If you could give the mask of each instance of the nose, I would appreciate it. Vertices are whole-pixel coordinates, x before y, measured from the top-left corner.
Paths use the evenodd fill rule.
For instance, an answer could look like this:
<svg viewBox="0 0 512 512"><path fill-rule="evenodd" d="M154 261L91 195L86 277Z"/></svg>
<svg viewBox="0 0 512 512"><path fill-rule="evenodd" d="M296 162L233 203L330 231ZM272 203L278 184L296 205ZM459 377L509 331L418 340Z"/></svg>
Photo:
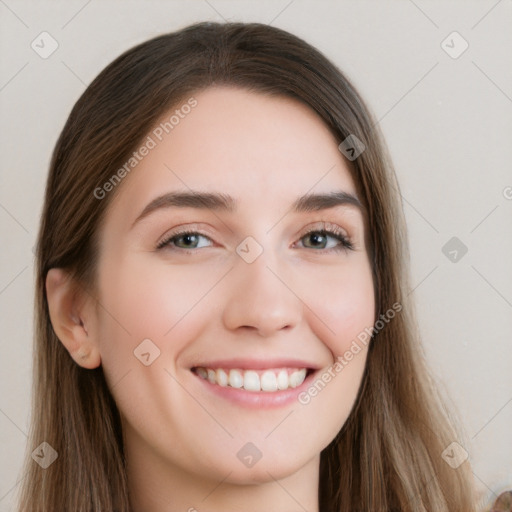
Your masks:
<svg viewBox="0 0 512 512"><path fill-rule="evenodd" d="M229 273L229 287L223 315L223 320L225 328L232 331L241 330L253 331L262 337L270 337L282 330L290 330L297 326L302 317L304 305L296 293L291 273L286 268L284 263L279 263L278 259L269 257L269 251L265 250L253 263L248 263L241 258L237 258L234 269Z"/></svg>

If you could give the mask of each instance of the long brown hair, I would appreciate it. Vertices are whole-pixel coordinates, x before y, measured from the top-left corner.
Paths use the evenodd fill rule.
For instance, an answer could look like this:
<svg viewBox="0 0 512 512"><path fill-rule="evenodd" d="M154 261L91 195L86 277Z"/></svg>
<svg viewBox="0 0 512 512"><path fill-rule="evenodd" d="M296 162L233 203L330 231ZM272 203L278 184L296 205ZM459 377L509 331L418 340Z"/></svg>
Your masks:
<svg viewBox="0 0 512 512"><path fill-rule="evenodd" d="M471 471L467 461L454 470L443 460L442 453L454 440L462 442L456 417L450 415L428 372L409 295L408 247L399 189L387 150L374 118L352 84L336 66L303 40L278 28L256 23L198 23L173 33L159 36L126 51L99 74L75 104L55 147L49 173L37 247L36 315L32 422L20 498L19 511L128 512L130 508L119 414L100 367L90 371L77 365L54 333L49 316L44 280L50 268L61 267L71 272L77 282L93 290L98 228L111 201L122 185L99 200L93 192L119 169L162 115L182 100L213 84L228 84L266 94L296 98L317 113L340 142L353 134L367 146L359 158L346 160L368 216L368 242L373 266L377 319L397 302L403 306L399 314L371 338L365 371L359 393L350 416L335 439L321 452L319 502L320 511L364 511L471 512L475 510ZM60 454L55 462L43 470L29 455L44 440Z"/></svg>

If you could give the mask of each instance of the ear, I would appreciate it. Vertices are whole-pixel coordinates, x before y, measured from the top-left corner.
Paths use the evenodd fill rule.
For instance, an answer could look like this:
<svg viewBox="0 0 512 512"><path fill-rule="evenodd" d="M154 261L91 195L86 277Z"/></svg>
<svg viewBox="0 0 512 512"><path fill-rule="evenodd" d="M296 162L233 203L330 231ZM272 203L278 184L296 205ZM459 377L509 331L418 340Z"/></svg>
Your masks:
<svg viewBox="0 0 512 512"><path fill-rule="evenodd" d="M101 362L101 358L97 342L92 335L96 329L92 329L95 318L95 310L92 303L94 299L78 286L67 272L59 268L49 269L46 279L46 291L51 322L57 336L77 364L89 370L98 367Z"/></svg>

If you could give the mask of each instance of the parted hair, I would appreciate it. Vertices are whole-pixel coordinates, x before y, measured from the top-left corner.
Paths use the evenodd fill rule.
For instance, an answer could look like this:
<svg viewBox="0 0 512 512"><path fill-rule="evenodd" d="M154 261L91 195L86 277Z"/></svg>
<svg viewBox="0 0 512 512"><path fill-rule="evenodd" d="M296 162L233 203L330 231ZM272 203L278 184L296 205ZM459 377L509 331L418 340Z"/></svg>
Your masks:
<svg viewBox="0 0 512 512"><path fill-rule="evenodd" d="M204 21L138 44L115 59L95 78L75 104L58 139L51 159L37 245L36 266L33 390L30 433L18 502L18 512L130 512L130 504L119 413L100 367L90 370L76 364L56 335L51 324L45 288L49 268L66 268L80 285L94 290L98 249L98 228L114 196L122 191L122 184L100 201L93 191L107 181L135 150L160 117L189 96L215 84L235 86L263 94L297 99L318 114L340 143L353 134L365 144L365 151L347 164L366 212L368 246L372 265L376 305L376 320L397 301L403 308L383 329L372 335L360 389L348 419L334 439L320 454L319 510L323 512L475 512L472 475L468 460L454 470L441 458L444 449L463 435L457 416L447 405L427 367L410 294L408 243L398 183L378 123L348 78L324 55L302 39L283 30L260 23L208 23ZM30 452L44 440L60 454L55 462L44 470L31 459Z"/></svg>

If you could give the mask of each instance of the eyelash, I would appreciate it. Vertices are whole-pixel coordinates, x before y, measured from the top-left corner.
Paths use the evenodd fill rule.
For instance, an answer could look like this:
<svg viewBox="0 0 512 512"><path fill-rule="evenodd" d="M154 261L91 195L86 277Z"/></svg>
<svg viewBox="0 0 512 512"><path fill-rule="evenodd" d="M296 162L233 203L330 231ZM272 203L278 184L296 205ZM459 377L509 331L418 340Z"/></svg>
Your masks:
<svg viewBox="0 0 512 512"><path fill-rule="evenodd" d="M341 243L336 246L329 249L319 249L323 252L327 253L354 250L352 242L337 226L323 223L322 228L318 229L319 228L312 229L303 234L300 238L301 239L313 233L320 234L322 237L327 235L336 239ZM158 244L156 248L158 251L167 247L171 250L175 250L189 254L195 253L199 249L186 249L178 247L172 248L169 243L178 238L189 235L199 235L208 239L211 240L208 236L198 231L189 230L183 229L185 230L179 230L172 233L160 242ZM329 225L329 228L325 227ZM317 250L313 248L312 250Z"/></svg>

